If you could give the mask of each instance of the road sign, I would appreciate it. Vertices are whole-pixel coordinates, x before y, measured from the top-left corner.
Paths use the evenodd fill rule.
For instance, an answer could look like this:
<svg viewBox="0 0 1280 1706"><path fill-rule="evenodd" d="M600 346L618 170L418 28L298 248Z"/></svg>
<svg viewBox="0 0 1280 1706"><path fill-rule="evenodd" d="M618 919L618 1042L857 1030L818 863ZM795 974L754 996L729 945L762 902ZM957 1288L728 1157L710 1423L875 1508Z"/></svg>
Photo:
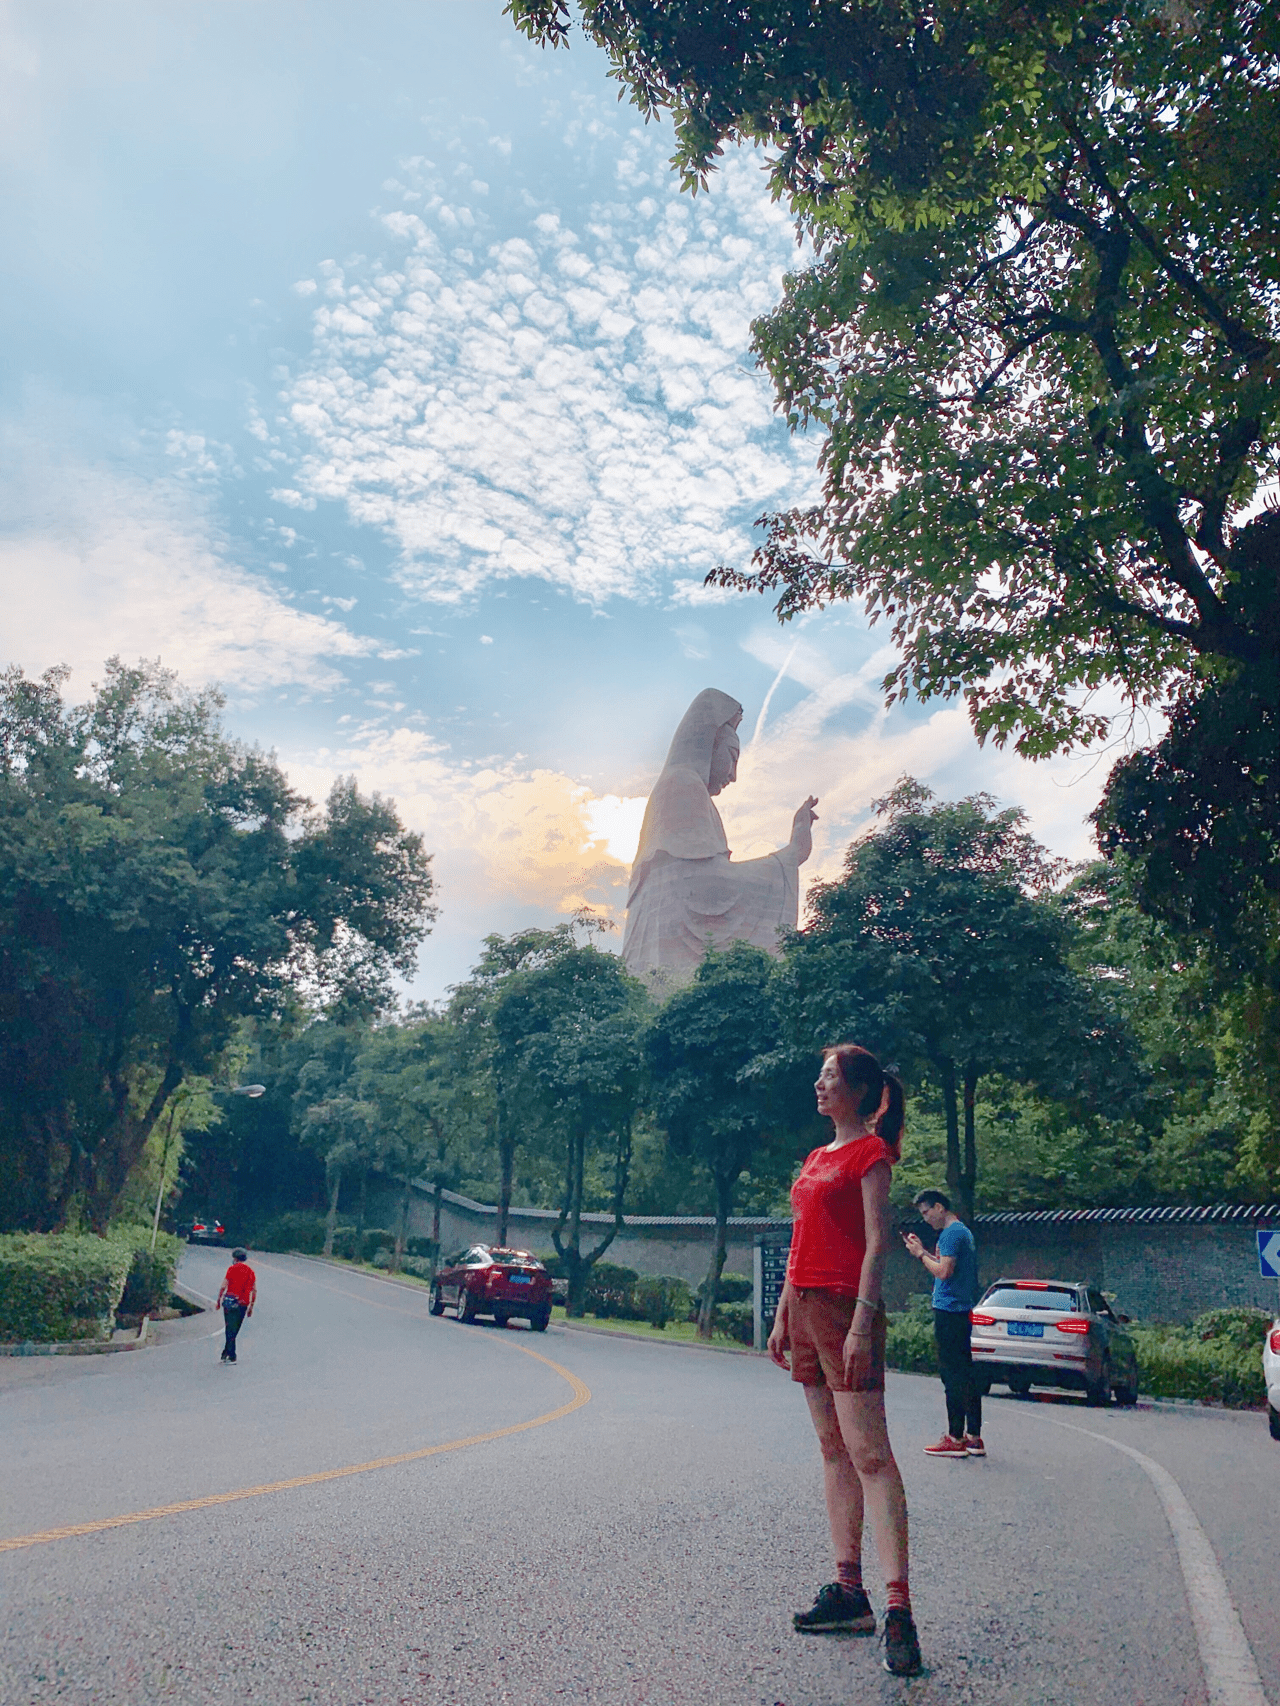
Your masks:
<svg viewBox="0 0 1280 1706"><path fill-rule="evenodd" d="M757 1350L762 1350L768 1334L771 1330L785 1280L792 1232L788 1229L756 1236L753 1254L753 1342Z"/></svg>
<svg viewBox="0 0 1280 1706"><path fill-rule="evenodd" d="M1280 1231L1269 1231L1259 1230L1256 1234L1259 1265L1262 1276L1280 1278Z"/></svg>

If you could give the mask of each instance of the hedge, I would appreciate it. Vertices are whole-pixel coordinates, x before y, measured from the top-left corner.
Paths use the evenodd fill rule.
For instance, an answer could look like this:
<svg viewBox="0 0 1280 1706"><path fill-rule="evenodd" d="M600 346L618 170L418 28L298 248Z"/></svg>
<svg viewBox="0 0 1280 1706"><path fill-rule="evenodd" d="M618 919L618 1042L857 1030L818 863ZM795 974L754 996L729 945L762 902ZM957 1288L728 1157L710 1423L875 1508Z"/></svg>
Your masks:
<svg viewBox="0 0 1280 1706"><path fill-rule="evenodd" d="M135 1251L125 1239L74 1234L15 1234L0 1236L0 1342L47 1342L109 1338Z"/></svg>
<svg viewBox="0 0 1280 1706"><path fill-rule="evenodd" d="M156 1313L168 1304L174 1288L182 1244L175 1235L164 1233L158 1234L154 1253L151 1249L151 1228L130 1226L112 1229L111 1236L131 1248L132 1258L123 1293L117 1307L117 1313L137 1316Z"/></svg>
<svg viewBox="0 0 1280 1706"><path fill-rule="evenodd" d="M1188 1327L1134 1323L1129 1329L1138 1355L1140 1392L1151 1396L1214 1401L1235 1407L1258 1405L1266 1399L1261 1359L1263 1341L1272 1319L1266 1312L1241 1307L1205 1312ZM906 1310L889 1315L887 1358L888 1366L907 1372L937 1374L938 1367L929 1301L923 1297L914 1299Z"/></svg>
<svg viewBox="0 0 1280 1706"><path fill-rule="evenodd" d="M257 1229L252 1241L253 1246L264 1251L291 1252L318 1255L323 1251L326 1228L326 1216L313 1212L297 1211L281 1214Z"/></svg>

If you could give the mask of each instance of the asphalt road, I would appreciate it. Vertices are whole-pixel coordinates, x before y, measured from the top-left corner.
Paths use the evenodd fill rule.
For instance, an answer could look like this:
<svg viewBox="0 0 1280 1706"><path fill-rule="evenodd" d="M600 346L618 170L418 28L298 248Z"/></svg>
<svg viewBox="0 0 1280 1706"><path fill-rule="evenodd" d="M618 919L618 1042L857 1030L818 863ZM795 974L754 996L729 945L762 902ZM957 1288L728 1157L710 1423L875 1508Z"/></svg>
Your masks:
<svg viewBox="0 0 1280 1706"><path fill-rule="evenodd" d="M177 1341L123 1356L0 1363L0 1541L192 1500L194 1509L0 1552L0 1697L9 1706L48 1701L458 1706L584 1702L606 1706L831 1706L850 1700L1074 1706L1196 1706L1209 1700L1175 1544L1153 1484L1139 1464L1069 1423L1136 1447L1174 1475L1213 1546L1273 1706L1280 1706L1280 1625L1273 1596L1280 1539L1280 1454L1261 1417L1187 1410L1091 1411L1074 1402L989 1402L986 1462L933 1462L920 1449L942 1430L941 1389L930 1379L891 1375L888 1410L912 1510L914 1595L928 1673L910 1684L886 1676L875 1641L795 1636L789 1618L831 1574L815 1448L798 1391L763 1359L610 1339L554 1327L544 1335L429 1318L425 1293L294 1258L255 1257L262 1296L234 1369L220 1367L212 1317L190 1322ZM541 1425L394 1465L216 1504L210 1498L507 1430L567 1410ZM204 1293L215 1291L226 1254L190 1251L182 1277ZM872 1600L884 1604L869 1558Z"/></svg>

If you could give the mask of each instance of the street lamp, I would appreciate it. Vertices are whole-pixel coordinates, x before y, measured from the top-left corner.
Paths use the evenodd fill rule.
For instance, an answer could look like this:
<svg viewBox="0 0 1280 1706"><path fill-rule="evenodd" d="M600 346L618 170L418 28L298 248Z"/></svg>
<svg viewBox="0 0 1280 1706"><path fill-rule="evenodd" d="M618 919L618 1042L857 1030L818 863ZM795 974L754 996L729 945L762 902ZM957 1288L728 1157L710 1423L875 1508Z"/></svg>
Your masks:
<svg viewBox="0 0 1280 1706"><path fill-rule="evenodd" d="M158 1227L165 1190L165 1180L168 1158L172 1141L178 1101L190 1099L191 1091L180 1089L171 1101L165 1143L163 1148L159 1187L156 1200L150 1249L154 1253L158 1237ZM234 1086L221 1090L211 1090L205 1093L215 1095L241 1095L255 1100L266 1093L266 1086L259 1083L241 1086Z"/></svg>

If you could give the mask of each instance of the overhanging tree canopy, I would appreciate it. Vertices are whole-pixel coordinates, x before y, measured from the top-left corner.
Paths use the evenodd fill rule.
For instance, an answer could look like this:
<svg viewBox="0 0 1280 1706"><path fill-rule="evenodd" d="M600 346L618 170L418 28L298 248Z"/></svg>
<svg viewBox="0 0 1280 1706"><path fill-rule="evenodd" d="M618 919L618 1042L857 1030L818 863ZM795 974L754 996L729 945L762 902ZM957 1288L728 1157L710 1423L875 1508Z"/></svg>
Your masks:
<svg viewBox="0 0 1280 1706"><path fill-rule="evenodd" d="M965 694L976 729L1033 756L1100 735L1106 719L1088 695L1109 683L1140 704L1195 690L1200 670L1249 675L1274 704L1280 643L1276 621L1280 537L1239 518L1261 484L1276 475L1277 317L1280 312L1280 14L1252 0L1078 3L951 0L929 7L864 0L577 0L582 29L605 50L625 91L644 113L671 112L685 186L705 183L723 143L747 139L771 147L773 191L788 202L817 259L787 279L782 303L755 326L755 346L791 425L822 431L823 500L813 509L768 516L754 574L725 568L722 583L778 591L781 617L852 596L892 623L903 661L886 682L892 693ZM559 46L571 24L566 0L509 0L514 21L533 38Z"/></svg>

